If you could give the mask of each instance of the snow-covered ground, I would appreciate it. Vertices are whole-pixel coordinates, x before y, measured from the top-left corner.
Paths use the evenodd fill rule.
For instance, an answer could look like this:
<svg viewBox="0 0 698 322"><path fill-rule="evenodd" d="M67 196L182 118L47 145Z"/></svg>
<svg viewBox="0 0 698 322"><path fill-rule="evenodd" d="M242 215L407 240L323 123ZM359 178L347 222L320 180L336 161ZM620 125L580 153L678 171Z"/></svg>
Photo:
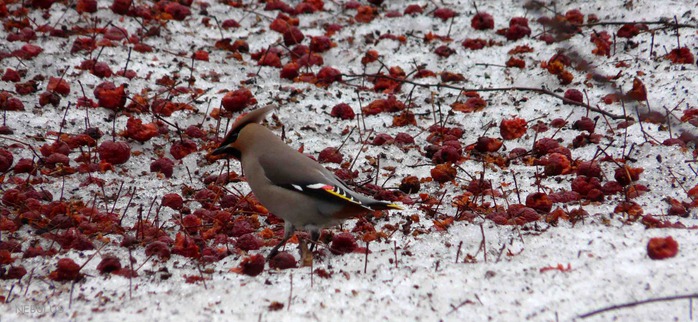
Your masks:
<svg viewBox="0 0 698 322"><path fill-rule="evenodd" d="M3 58L0 67L26 71L21 83L41 75L37 91L21 96L11 81L0 81L0 87L21 100L25 110L5 113L6 123L15 133L0 135L0 146L13 154L15 163L21 158L32 158L32 151L16 141L38 147L56 140L56 133L83 133L86 119L105 134L96 144L112 139L112 110L76 106L79 97L94 98L94 88L105 80L128 85L129 105L136 94L190 104L194 110L177 111L161 118L184 129L199 124L208 137L192 139L199 150L176 162L170 179L149 171L152 161L164 156L173 159L169 148L181 138L173 126L144 143L118 136L131 145L131 158L111 171L54 176L41 170L33 187L82 206L95 204L99 210L123 214L122 233L88 236L95 246L93 250L63 250L27 223L14 232L2 231L2 241L17 241L22 247L3 268L21 265L29 272L20 279L1 280L0 321L46 320L151 321L307 320L600 321L691 321L698 306L698 263L696 230L684 228L647 228L640 217L613 210L627 199L624 192L606 195L601 201L582 200L552 204L566 213L581 208L588 216L548 223L545 216L524 225L502 225L484 217L497 206L505 210L535 192L557 193L570 190L579 161L601 160L601 184L612 181L619 162L644 170L635 184L649 188L643 195L628 197L648 215L694 228L698 223L689 190L698 184L693 146L661 145L682 132L695 133L694 125L678 118L698 104L696 64L675 64L663 57L678 45L675 30L659 22L631 39L612 36L621 24L584 25L572 38L550 45L535 38L545 31L537 18L576 9L586 16L594 13L600 22L655 22L665 18L685 25L678 36L681 46L698 55L697 1L566 1L541 10L525 9L523 3L508 1L481 1L476 9L494 16L494 30L474 30L469 23L476 12L471 1L385 1L371 22L356 22L358 10L340 1L325 1L322 11L297 15L299 28L306 37L325 35L328 23L343 27L329 36L335 46L320 54L325 64L344 73L342 80L326 87L280 78L278 68L259 66L249 53L265 53L271 45L283 50L282 64L289 62L282 35L268 28L279 11L266 11L264 3L195 2L184 21L136 18L112 13L112 1L98 1L98 12L81 14L64 3L54 3L49 10L28 9L37 38L30 41L44 50L33 59ZM205 206L190 193L211 187L203 179L219 175L227 163L204 158L213 146L209 137L223 136L227 119L218 122L211 114L227 91L245 86L261 106L272 102L280 107L268 124L291 145L315 157L326 147L341 147L344 164L326 163L333 170L354 163L358 183L368 180L393 191L407 175L422 179L420 193L409 194L405 209L367 219L383 237L368 243L369 250L334 256L323 246L312 267L265 271L255 277L232 272L250 254L266 255L275 240L264 239L260 250L242 251L229 236L230 253L219 261L206 262L174 254L168 261L145 255L145 246L120 247L125 235L134 235L140 216L155 213L172 241L180 231L180 212L160 205L163 194L180 193L191 212ZM637 119L636 111L673 112L669 122L636 122L626 128L617 127L624 120L600 117L594 121L599 140L577 148L572 142L583 132L571 125L582 117L601 115L551 96L528 91L507 90L479 93L488 106L472 113L450 112L452 103L465 97L455 88L413 85L441 83L441 77L412 78L417 65L438 74L444 71L463 74L465 80L448 86L469 89L516 87L544 88L562 97L568 88L585 92L585 102L615 115L624 115L622 104L601 102L607 94L630 91L637 76L647 89L647 102L626 104L626 113ZM384 72L396 65L410 75L395 95L415 117L415 124L394 127L394 117L403 112L385 112L348 121L330 116L333 105L347 102L358 115L362 108L388 94L372 91L372 78L348 76ZM425 154L430 126L440 124L464 130L458 141L463 148L455 179L441 184L431 180L434 163ZM515 147L530 151L536 139L554 138L571 151L571 173L544 176L544 166L533 166L532 156L501 163ZM105 35L76 28L119 27L154 49L152 53L128 50L135 45L119 39L93 51L70 51L76 38L94 36L99 42ZM500 138L499 122L517 117L529 122L525 136L507 141L497 153L481 154L468 147L484 136ZM565 86L542 65L561 49L577 53L592 67L568 68L575 80ZM495 196L471 196L477 217L459 221L455 199L467 192L468 184L481 176L491 182ZM58 106L39 107L39 93L45 91L49 78L63 75L71 90ZM107 63L115 73L126 65L138 75L132 79L115 75L104 79L76 68L85 60L98 57L98 61ZM679 243L677 256L662 260L649 259L647 248L650 238L670 236ZM139 276L131 278L101 273L97 267L105 254L115 255L126 268L130 257ZM86 277L74 283L49 279L59 258L72 258ZM515 41L496 34L495 30L508 27L510 18L527 16L532 35ZM402 132L413 136L415 145L361 143L381 132L394 136ZM607 30L613 42L610 56L595 56L591 35ZM234 53L213 47L219 38L245 39L250 52ZM59 251L57 255L22 258L32 241ZM19 187L28 176L8 171L2 179L2 192ZM497 42L480 50L469 50L460 44L467 38L481 38ZM62 38L37 31L44 25L85 33ZM670 216L667 196L685 203L686 217ZM260 239L268 226L278 235L283 225L271 225L263 213L254 233ZM391 10L403 13L410 3L423 6L423 13L389 18ZM223 191L230 194L250 192L245 182L232 182ZM459 15L443 20L434 16L436 7L449 8ZM13 220L21 214L3 200L1 215ZM583 318L595 310L627 303L639 304ZM120 114L114 122L117 134L126 130L128 115ZM361 60L369 49L379 52L380 60L362 65ZM0 47L5 53L21 48L27 41L12 41ZM511 56L524 60L522 69L503 66ZM158 121L151 113L130 113L145 123ZM351 220L330 232L352 231L358 220ZM433 51L445 44L455 53L442 58ZM218 29L225 19L236 19L240 28ZM590 80L592 72L613 78L610 84ZM90 176L105 180L103 188L95 184L81 186ZM538 120L551 128L538 134L531 128ZM196 50L208 51L208 60L191 60ZM512 55L507 52L525 44L533 51ZM550 125L556 117L569 121L561 130ZM71 166L77 169L79 149L70 152ZM424 41L429 33L453 39ZM165 75L175 80L174 87L159 81ZM239 164L231 159L230 170L242 174ZM355 232L360 247L366 247L360 232ZM285 248L298 258L294 243ZM10 12L21 7L19 3L8 3ZM318 73L320 65L300 70ZM683 299L638 302L679 296ZM18 30L2 30L2 39ZM440 200L439 207L421 201ZM186 282L190 276L204 277L191 283ZM97 160L94 147L87 151Z"/></svg>

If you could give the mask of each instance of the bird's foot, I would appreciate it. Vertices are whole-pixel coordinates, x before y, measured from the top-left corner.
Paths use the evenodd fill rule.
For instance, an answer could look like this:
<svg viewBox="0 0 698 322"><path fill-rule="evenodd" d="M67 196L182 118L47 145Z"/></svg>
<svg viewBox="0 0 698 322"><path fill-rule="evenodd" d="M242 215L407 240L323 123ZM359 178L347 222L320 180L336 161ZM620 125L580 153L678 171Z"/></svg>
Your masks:
<svg viewBox="0 0 698 322"><path fill-rule="evenodd" d="M308 248L307 242L305 238L300 238L299 244L300 250L300 257L301 267L307 267L312 266L313 258L313 253Z"/></svg>
<svg viewBox="0 0 698 322"><path fill-rule="evenodd" d="M274 249L267 255L266 260L268 262L278 254L278 250L276 249Z"/></svg>

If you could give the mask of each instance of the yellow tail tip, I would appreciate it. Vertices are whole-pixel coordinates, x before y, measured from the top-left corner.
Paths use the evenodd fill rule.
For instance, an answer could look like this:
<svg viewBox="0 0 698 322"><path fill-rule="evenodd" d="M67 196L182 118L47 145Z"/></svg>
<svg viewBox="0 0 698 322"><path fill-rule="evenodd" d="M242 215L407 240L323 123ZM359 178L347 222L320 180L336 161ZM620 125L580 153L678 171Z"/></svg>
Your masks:
<svg viewBox="0 0 698 322"><path fill-rule="evenodd" d="M404 208L396 204L394 204L390 203L392 204L387 204L386 207L390 209L400 210L404 210Z"/></svg>

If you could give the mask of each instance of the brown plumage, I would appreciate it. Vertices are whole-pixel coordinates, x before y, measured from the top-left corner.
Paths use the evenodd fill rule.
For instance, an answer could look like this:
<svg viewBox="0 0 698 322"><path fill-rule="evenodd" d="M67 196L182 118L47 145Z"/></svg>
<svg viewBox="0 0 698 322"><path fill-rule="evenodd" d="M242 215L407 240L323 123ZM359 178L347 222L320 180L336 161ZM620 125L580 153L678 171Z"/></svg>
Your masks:
<svg viewBox="0 0 698 322"><path fill-rule="evenodd" d="M318 163L285 144L280 138L260 123L266 115L274 110L276 106L268 105L240 117L233 125L221 144L212 154L233 156L240 161L251 190L263 205L273 213L285 220L285 234L281 242L272 249L267 259L273 257L281 246L292 236L296 228L304 229L310 232L312 241L317 240L321 228L336 224L346 219L358 216L373 210L401 209L398 205L373 199L351 190L328 170Z"/></svg>

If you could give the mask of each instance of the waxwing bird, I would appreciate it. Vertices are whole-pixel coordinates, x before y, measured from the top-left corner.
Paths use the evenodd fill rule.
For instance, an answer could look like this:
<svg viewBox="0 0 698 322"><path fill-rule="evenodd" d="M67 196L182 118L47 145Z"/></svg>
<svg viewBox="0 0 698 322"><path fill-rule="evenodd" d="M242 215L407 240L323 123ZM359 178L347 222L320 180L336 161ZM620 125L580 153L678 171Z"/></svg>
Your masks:
<svg viewBox="0 0 698 322"><path fill-rule="evenodd" d="M285 220L285 231L283 239L269 253L267 260L271 259L293 234L296 229L304 229L310 233L312 242L316 242L322 228L339 223L346 219L358 216L374 210L403 209L398 205L374 199L351 190L332 173L317 162L290 147L266 127L260 124L266 116L277 108L273 105L267 105L238 118L219 146L210 154L231 156L240 161L249 186L259 201L274 214ZM304 251L303 243L300 250Z"/></svg>

